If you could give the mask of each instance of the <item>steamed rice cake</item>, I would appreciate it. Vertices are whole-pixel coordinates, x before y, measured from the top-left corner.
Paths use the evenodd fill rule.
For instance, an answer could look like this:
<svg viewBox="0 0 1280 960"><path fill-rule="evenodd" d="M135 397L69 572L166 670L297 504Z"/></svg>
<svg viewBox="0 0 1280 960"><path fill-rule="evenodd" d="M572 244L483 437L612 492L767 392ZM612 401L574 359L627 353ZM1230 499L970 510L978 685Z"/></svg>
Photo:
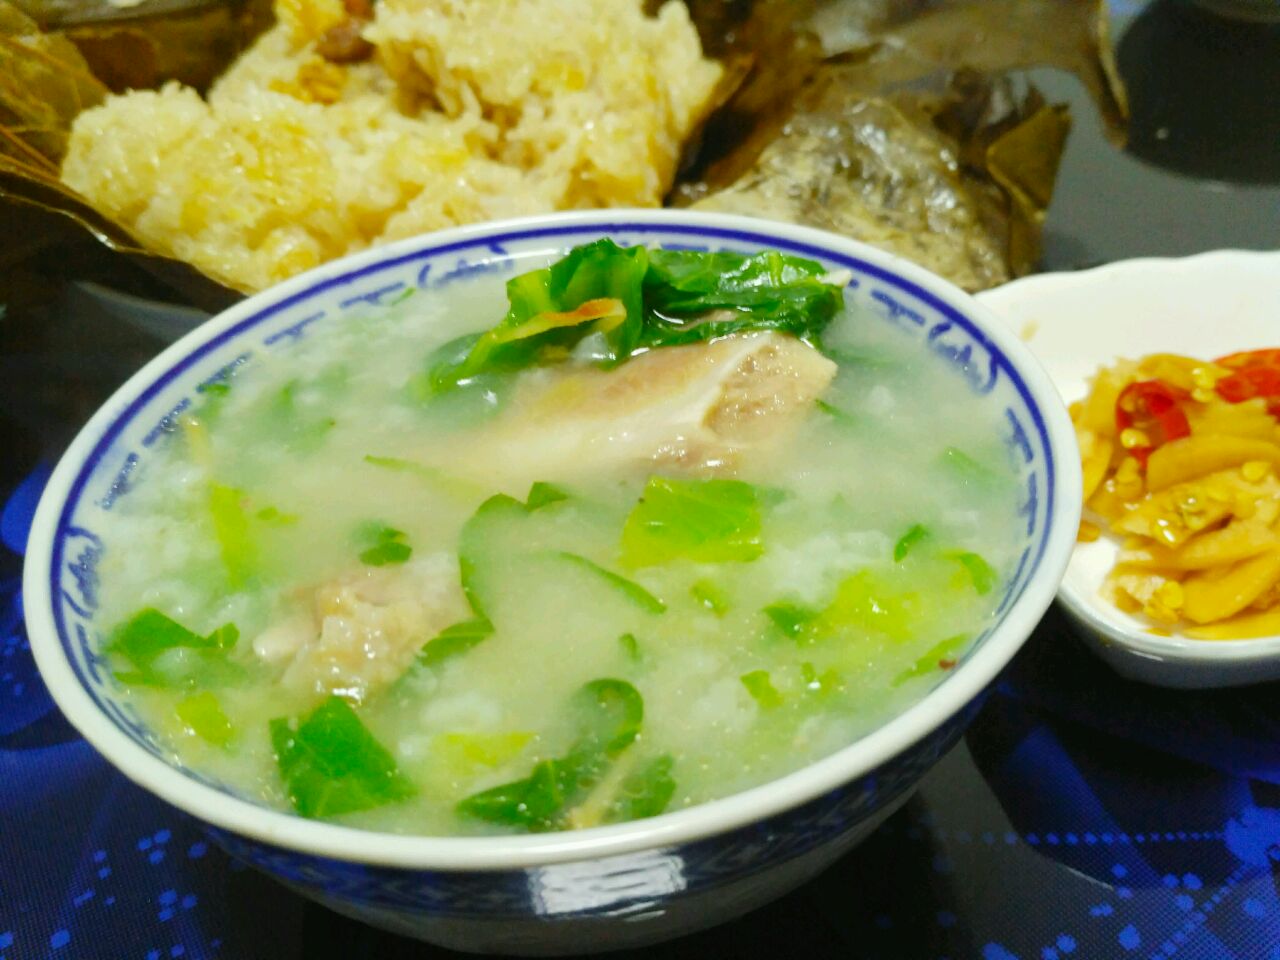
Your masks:
<svg viewBox="0 0 1280 960"><path fill-rule="evenodd" d="M330 259L379 243L457 224L561 209L658 205L671 184L682 145L707 112L722 69L704 56L685 6L673 0L648 17L640 0L381 0L371 8L345 0L276 0L277 21L203 97L178 84L116 96L77 117L62 170L63 179L154 249L187 261L230 287L252 292Z"/></svg>

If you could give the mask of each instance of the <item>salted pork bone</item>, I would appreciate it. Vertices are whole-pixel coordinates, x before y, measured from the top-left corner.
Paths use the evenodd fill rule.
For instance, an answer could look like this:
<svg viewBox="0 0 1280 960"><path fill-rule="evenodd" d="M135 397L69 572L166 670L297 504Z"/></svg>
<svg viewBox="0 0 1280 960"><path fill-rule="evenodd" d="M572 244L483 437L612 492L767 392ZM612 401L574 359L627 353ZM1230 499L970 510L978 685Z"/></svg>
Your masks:
<svg viewBox="0 0 1280 960"><path fill-rule="evenodd" d="M502 446L502 461L524 474L535 477L568 463L593 464L603 467L642 459L694 469L731 468L738 453L772 443L810 409L835 376L837 365L808 344L792 336L771 331L729 335L712 341L654 349L607 371L591 366L560 365L533 370L522 377L515 400L472 449L488 461L491 443Z"/></svg>
<svg viewBox="0 0 1280 960"><path fill-rule="evenodd" d="M451 554L437 553L415 558L404 565L353 569L310 590L309 602L301 611L272 625L254 639L253 648L260 660L283 667L281 682L294 691L337 695L357 704L394 682L409 667L421 646L446 626L466 618L469 612L459 584L457 560Z"/></svg>

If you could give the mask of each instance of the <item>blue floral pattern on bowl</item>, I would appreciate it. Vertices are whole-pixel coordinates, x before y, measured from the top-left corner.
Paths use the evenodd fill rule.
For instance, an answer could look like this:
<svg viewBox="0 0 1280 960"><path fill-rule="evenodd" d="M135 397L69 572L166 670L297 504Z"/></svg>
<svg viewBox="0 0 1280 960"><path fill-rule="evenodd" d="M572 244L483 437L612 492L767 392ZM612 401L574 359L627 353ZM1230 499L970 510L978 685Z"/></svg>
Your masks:
<svg viewBox="0 0 1280 960"><path fill-rule="evenodd" d="M1058 576L1047 560L1062 485L1046 418L1018 366L967 313L888 264L890 257L857 257L842 240L821 246L823 235L787 228L798 238L737 218L615 216L597 214L461 231L462 239L427 237L388 249L384 256L343 271L340 264L285 285L261 306L211 334L200 329L161 356L103 412L95 442L81 457L60 501L47 560L37 550L26 579L45 578L57 640L79 686L103 718L154 758L172 767L176 762L132 708L116 700L115 682L98 653L97 566L109 546L95 530L98 521L129 493L136 470L195 402L199 390L263 354L280 352L338 322L410 295L459 283L498 282L573 245L606 235L621 243L748 251L775 248L817 260L832 270L850 271L846 299L872 321L893 326L932 357L942 375L955 377L1002 409L1002 441L1018 471L1021 495L1012 507L1026 520L1020 559L1004 584L999 613L1010 611L1035 580ZM785 891L811 876L866 834L900 804L927 769L956 741L982 698L977 694L962 702L922 737L867 773L791 808L705 837L607 857L510 869L448 870L369 865L299 852L216 827L215 836L227 850L334 908L395 930L461 948L529 952L566 952L589 929L589 950L648 942L727 919ZM233 797L238 791L197 771L180 767L186 777ZM964 661L981 651L999 623L977 639ZM965 661L939 684L953 684Z"/></svg>
<svg viewBox="0 0 1280 960"><path fill-rule="evenodd" d="M589 860L500 872L417 871L364 865L307 855L255 842L223 830L209 829L212 836L231 855L262 870L337 911L397 932L468 951L502 954L556 954L636 947L734 918L808 880L877 827L907 799L920 778L957 742L980 707L985 694L920 742L865 777L782 814L721 835L683 845Z"/></svg>

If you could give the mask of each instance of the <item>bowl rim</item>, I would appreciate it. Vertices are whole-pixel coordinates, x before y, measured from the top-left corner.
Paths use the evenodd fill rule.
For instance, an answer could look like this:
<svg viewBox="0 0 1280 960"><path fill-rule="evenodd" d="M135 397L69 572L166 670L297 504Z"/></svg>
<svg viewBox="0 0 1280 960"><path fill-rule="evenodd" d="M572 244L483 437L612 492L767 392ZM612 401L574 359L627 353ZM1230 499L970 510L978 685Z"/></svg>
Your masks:
<svg viewBox="0 0 1280 960"><path fill-rule="evenodd" d="M1013 324L1019 313L1031 309L1031 302L1094 286L1109 298L1115 298L1114 284L1144 284L1173 273L1185 279L1189 272L1208 271L1221 279L1222 274L1234 270L1265 277L1280 276L1280 250L1259 250L1226 248L1173 257L1142 257L1116 261L1077 271L1058 271L1028 276L977 295L978 300L991 306ZM1176 633L1169 635L1151 633L1136 621L1132 627L1114 617L1114 613L1104 600L1090 595L1065 580L1059 587L1057 599L1101 642L1123 650L1141 659L1200 668L1231 666L1274 660L1280 653L1280 634L1251 638L1224 640L1199 640ZM1068 567L1075 562L1075 549Z"/></svg>
<svg viewBox="0 0 1280 960"><path fill-rule="evenodd" d="M29 640L40 672L57 705L76 729L121 772L162 799L206 823L284 849L366 865L462 872L512 870L621 855L705 839L791 810L858 779L928 736L982 693L1023 644L1049 606L1070 556L1078 523L1081 481L1070 421L1051 378L1024 343L991 310L949 282L900 257L850 239L808 227L741 216L692 211L616 209L540 215L475 224L417 236L332 261L250 297L210 319L150 360L103 404L72 441L50 477L34 517L24 568L24 602ZM596 228L603 236L633 227L737 232L764 244L773 239L864 262L872 271L895 277L938 308L964 316L1007 359L1025 398L1041 416L1054 478L1039 568L980 645L941 683L910 707L836 752L774 780L726 797L647 819L589 829L522 836L459 837L413 836L357 829L272 810L206 785L149 753L114 725L82 686L63 650L55 623L50 579L54 542L71 489L97 444L143 392L191 353L264 310L369 267L419 252L551 228Z"/></svg>

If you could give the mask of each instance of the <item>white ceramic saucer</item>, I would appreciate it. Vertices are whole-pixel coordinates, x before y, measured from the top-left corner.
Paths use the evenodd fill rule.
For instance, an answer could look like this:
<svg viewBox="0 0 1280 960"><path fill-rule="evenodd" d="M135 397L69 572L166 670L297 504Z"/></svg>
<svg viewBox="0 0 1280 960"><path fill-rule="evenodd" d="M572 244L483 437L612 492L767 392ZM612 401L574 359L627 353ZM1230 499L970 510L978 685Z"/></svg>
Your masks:
<svg viewBox="0 0 1280 960"><path fill-rule="evenodd" d="M1135 357L1154 352L1175 352L1210 358L1243 349L1280 346L1280 252L1217 251L1182 259L1145 259L1125 261L1085 271L1032 276L985 293L978 297L1013 326L1039 357L1067 403L1084 397L1089 376L1118 357ZM1097 542L1077 545L1057 596L1087 642L1122 675L1169 687L1202 688L1239 685L1280 678L1280 636L1234 641L1205 641L1150 633L1151 623L1122 612L1099 596L1098 589L1117 556L1118 544L1104 535Z"/></svg>

